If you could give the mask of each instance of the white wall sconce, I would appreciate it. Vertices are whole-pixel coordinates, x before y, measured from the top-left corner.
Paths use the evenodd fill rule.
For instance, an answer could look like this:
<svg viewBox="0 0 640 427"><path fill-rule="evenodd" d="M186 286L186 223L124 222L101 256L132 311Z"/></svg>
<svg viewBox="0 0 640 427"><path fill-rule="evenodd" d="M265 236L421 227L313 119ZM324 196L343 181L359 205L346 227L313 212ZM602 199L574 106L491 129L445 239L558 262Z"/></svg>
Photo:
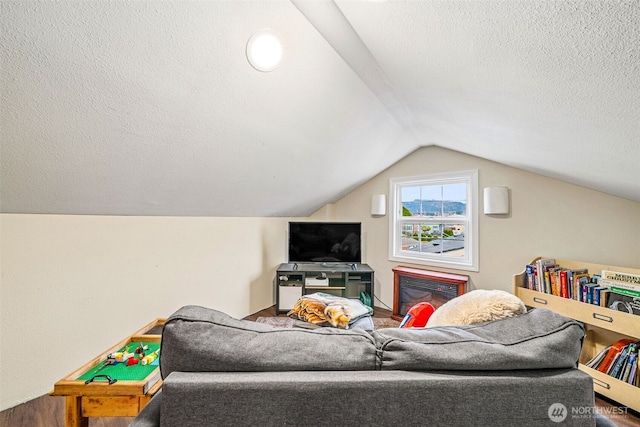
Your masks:
<svg viewBox="0 0 640 427"><path fill-rule="evenodd" d="M282 60L284 53L284 43L282 37L276 32L270 29L266 29L255 32L249 39L246 48L246 55L248 60L252 67L261 72L269 72L275 70Z"/></svg>
<svg viewBox="0 0 640 427"><path fill-rule="evenodd" d="M488 187L484 188L484 215L500 214L499 215L509 214L509 187L499 186L497 187Z"/></svg>
<svg viewBox="0 0 640 427"><path fill-rule="evenodd" d="M386 197L383 193L378 195L371 195L371 216L382 216L386 215Z"/></svg>

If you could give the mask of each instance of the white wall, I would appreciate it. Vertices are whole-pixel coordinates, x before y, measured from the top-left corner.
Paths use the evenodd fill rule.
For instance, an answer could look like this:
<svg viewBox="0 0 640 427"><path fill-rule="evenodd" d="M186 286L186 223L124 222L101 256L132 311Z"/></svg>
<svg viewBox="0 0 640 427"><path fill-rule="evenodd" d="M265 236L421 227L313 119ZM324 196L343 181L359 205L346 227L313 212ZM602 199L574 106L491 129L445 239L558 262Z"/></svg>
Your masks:
<svg viewBox="0 0 640 427"><path fill-rule="evenodd" d="M0 411L49 392L56 381L155 318L168 316L184 304L196 304L219 309L235 317L243 317L274 304L273 280L277 265L285 260L286 218L216 218L18 215L2 214L0 218L1 291L0 300Z"/></svg>
<svg viewBox="0 0 640 427"><path fill-rule="evenodd" d="M0 411L51 391L53 383L154 318L167 316L183 305L196 304L216 308L240 318L272 305L275 268L286 259L285 243L287 218L224 218L16 215L4 214L0 216ZM428 146L413 153L342 199L317 211L311 219L362 221L364 234L363 258L376 270L376 294L386 306L392 304L393 279L391 268L398 264L388 261L388 215L381 218L370 217L370 195L388 194L389 178L460 170L479 169L479 186L507 185L511 190L511 215L505 219L480 215L480 272L470 274L473 288L511 289L511 277L533 258L539 255L640 268L640 204L441 148Z"/></svg>
<svg viewBox="0 0 640 427"><path fill-rule="evenodd" d="M389 201L389 179L393 177L413 176L434 173L479 169L479 204L483 203L482 187L502 185L509 187L511 196L511 214L506 217L479 215L479 273L432 268L438 270L470 275L472 288L512 290L512 274L519 273L527 262L538 256L545 256L636 268L640 268L640 203L612 196L439 147L431 146L416 151L332 205L328 205L314 214L312 218L362 222L365 236L363 255L375 271L376 283L375 294L386 306L393 306L393 275L391 270L395 265L412 265L388 261L389 215L373 218L370 214L370 199L372 194L386 194Z"/></svg>

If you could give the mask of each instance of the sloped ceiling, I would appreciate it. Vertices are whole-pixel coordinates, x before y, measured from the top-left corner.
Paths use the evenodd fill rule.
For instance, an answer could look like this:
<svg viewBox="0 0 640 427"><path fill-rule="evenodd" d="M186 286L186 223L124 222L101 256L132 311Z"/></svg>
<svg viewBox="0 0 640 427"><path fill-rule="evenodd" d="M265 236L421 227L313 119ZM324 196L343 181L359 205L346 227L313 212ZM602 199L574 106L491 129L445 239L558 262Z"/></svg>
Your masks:
<svg viewBox="0 0 640 427"><path fill-rule="evenodd" d="M0 210L7 213L222 216L304 216L336 200L421 146L439 145L640 202L640 2L595 1L345 1L304 0L284 1L99 1L71 2L1 1L2 99ZM285 60L271 73L256 72L246 61L245 46L252 33L265 27L277 30L286 42Z"/></svg>

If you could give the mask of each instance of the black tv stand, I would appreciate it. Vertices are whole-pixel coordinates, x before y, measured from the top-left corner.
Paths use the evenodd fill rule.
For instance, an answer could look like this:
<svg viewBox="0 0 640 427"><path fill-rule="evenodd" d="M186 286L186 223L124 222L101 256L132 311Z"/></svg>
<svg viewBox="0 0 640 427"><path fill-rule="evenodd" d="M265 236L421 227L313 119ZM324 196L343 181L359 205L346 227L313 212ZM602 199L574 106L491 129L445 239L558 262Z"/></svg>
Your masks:
<svg viewBox="0 0 640 427"><path fill-rule="evenodd" d="M291 309L302 295L320 292L348 298L359 299L373 308L374 292L374 271L366 264L354 263L325 262L321 263L282 263L277 270L275 283L276 289L276 313L286 313Z"/></svg>

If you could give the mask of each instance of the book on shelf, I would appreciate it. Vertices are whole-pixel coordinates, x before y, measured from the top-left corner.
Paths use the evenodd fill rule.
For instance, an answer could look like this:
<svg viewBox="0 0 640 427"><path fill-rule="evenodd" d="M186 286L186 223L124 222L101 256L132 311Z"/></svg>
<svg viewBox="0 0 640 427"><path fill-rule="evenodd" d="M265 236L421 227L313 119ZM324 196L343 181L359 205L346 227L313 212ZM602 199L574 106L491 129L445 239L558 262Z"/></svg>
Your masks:
<svg viewBox="0 0 640 427"><path fill-rule="evenodd" d="M575 273L573 270L569 269L566 272L567 279L568 297L570 299L577 300L576 289L575 285L574 284L574 277L573 277Z"/></svg>
<svg viewBox="0 0 640 427"><path fill-rule="evenodd" d="M628 338L624 338L617 341L602 351L604 355L597 354L598 361L594 361L595 357L585 364L590 367L605 374L609 374L613 372L618 361L627 347L631 344L637 343L635 340ZM636 353L637 351L637 345L636 347Z"/></svg>
<svg viewBox="0 0 640 427"><path fill-rule="evenodd" d="M608 290L615 292L619 294L640 298L640 291L634 291L614 286L612 286L608 288L610 289Z"/></svg>
<svg viewBox="0 0 640 427"><path fill-rule="evenodd" d="M581 302L586 302L586 299L583 298L583 291L584 287L590 283L590 276L586 273L581 273L575 274L575 272L573 276L574 286L574 299Z"/></svg>
<svg viewBox="0 0 640 427"><path fill-rule="evenodd" d="M629 313L640 316L640 275L636 274L616 272L609 270L602 270L602 274L589 274L588 269L584 268L569 269L557 264L554 258L542 258L525 266L525 281L524 286L528 289L556 296Z"/></svg>
<svg viewBox="0 0 640 427"><path fill-rule="evenodd" d="M640 387L640 371L638 368L638 355L636 352L636 356L634 361L632 364L631 369L627 383L633 385L637 387Z"/></svg>
<svg viewBox="0 0 640 427"><path fill-rule="evenodd" d="M601 363L596 367L593 368L603 373L607 373L616 358L623 348L632 343L635 342L633 339L629 339L625 338L617 341L615 343L608 347L608 350L606 354L602 359Z"/></svg>
<svg viewBox="0 0 640 427"><path fill-rule="evenodd" d="M592 359L585 363L585 366L595 369L600 365L606 356L608 352L611 348L611 346L607 346L602 350L595 355Z"/></svg>
<svg viewBox="0 0 640 427"><path fill-rule="evenodd" d="M553 295L558 296L565 298L570 298L568 286L567 269L560 266L557 266L549 270L550 271L553 293L552 291Z"/></svg>
<svg viewBox="0 0 640 427"><path fill-rule="evenodd" d="M526 281L525 285L527 289L533 290L537 290L536 285L535 270L535 266L531 264L527 264L525 268L526 276Z"/></svg>
<svg viewBox="0 0 640 427"><path fill-rule="evenodd" d="M640 275L636 274L618 272L607 270L602 270L601 280L602 284L609 287L614 286L620 288L627 289L633 291L640 292Z"/></svg>
<svg viewBox="0 0 640 427"><path fill-rule="evenodd" d="M634 365L637 365L637 360L638 354L636 344L631 344L632 349L629 351L629 355L627 359L627 362L624 367L620 379L621 380L628 383L631 372Z"/></svg>
<svg viewBox="0 0 640 427"><path fill-rule="evenodd" d="M542 276L544 285L545 292L549 294L553 294L552 284L551 281L551 277L549 269L544 269L542 270L543 274Z"/></svg>
<svg viewBox="0 0 640 427"><path fill-rule="evenodd" d="M608 307L608 305L610 289L604 288L605 289L601 289L599 293L600 293L599 300L600 298L599 305L599 306L604 307Z"/></svg>
<svg viewBox="0 0 640 427"><path fill-rule="evenodd" d="M553 267L548 269L549 281L551 290L551 294L556 296L560 296L559 282L558 273L555 267Z"/></svg>
<svg viewBox="0 0 640 427"><path fill-rule="evenodd" d="M606 304L607 300L606 300L609 289L605 287L599 285L593 288L593 299L592 303L593 305L602 306L606 306Z"/></svg>
<svg viewBox="0 0 640 427"><path fill-rule="evenodd" d="M619 378L622 370L624 366L626 366L628 358L630 354L632 347L635 343L631 343L623 348L618 354L614 361L607 372L607 374L615 378Z"/></svg>
<svg viewBox="0 0 640 427"><path fill-rule="evenodd" d="M614 291L610 291L608 294L608 300L607 304L608 308L619 311L635 315L640 315L640 298L622 294L620 294Z"/></svg>
<svg viewBox="0 0 640 427"><path fill-rule="evenodd" d="M551 294L551 286L549 270L557 265L556 264L555 259L547 258L538 259L535 264L536 268L537 287L539 291L546 293Z"/></svg>
<svg viewBox="0 0 640 427"><path fill-rule="evenodd" d="M595 291L598 286L596 283L590 283L585 286L585 290L586 296L583 292L583 297L585 302L589 304L594 304L595 296L594 298Z"/></svg>
<svg viewBox="0 0 640 427"><path fill-rule="evenodd" d="M570 298L570 293L568 285L568 278L567 274L568 270L560 267L557 271L557 279L556 279L559 283L559 292L561 297L566 298Z"/></svg>

